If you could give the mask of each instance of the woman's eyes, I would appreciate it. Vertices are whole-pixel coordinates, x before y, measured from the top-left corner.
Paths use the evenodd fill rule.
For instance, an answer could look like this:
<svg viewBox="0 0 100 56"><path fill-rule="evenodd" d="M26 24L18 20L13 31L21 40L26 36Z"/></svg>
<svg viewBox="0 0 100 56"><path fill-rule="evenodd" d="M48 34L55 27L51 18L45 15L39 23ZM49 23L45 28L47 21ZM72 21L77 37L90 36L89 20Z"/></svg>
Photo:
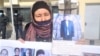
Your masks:
<svg viewBox="0 0 100 56"><path fill-rule="evenodd" d="M47 16L50 14L46 13L44 15L40 14L35 17Z"/></svg>
<svg viewBox="0 0 100 56"><path fill-rule="evenodd" d="M48 16L49 16L49 13L46 13L43 15Z"/></svg>
<svg viewBox="0 0 100 56"><path fill-rule="evenodd" d="M42 17L40 16L35 16L38 17Z"/></svg>
<svg viewBox="0 0 100 56"><path fill-rule="evenodd" d="M39 15L36 15L36 17L41 17L40 13Z"/></svg>

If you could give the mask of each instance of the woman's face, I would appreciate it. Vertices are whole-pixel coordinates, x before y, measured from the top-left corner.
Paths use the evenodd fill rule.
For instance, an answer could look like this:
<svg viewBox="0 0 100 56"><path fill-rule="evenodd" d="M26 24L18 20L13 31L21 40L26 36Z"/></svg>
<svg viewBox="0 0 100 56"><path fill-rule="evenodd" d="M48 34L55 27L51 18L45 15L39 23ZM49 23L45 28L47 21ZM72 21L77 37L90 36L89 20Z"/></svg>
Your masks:
<svg viewBox="0 0 100 56"><path fill-rule="evenodd" d="M28 50L26 50L26 56L30 56L30 51Z"/></svg>
<svg viewBox="0 0 100 56"><path fill-rule="evenodd" d="M48 10L44 8L39 8L41 9L36 10L34 14L34 16L35 20L39 22L44 21L50 20L51 19L51 15L49 11Z"/></svg>
<svg viewBox="0 0 100 56"><path fill-rule="evenodd" d="M3 56L8 56L8 54L6 50L3 50L1 54Z"/></svg>
<svg viewBox="0 0 100 56"><path fill-rule="evenodd" d="M17 49L16 48L15 55L19 55L20 53L19 49Z"/></svg>

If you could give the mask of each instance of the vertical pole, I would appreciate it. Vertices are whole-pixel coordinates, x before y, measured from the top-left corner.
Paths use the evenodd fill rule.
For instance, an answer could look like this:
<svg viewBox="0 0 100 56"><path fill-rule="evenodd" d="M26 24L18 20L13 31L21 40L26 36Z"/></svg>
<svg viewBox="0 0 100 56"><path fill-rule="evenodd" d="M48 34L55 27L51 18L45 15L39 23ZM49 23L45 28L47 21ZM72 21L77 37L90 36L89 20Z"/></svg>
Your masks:
<svg viewBox="0 0 100 56"><path fill-rule="evenodd" d="M66 13L66 0L64 0L64 17Z"/></svg>
<svg viewBox="0 0 100 56"><path fill-rule="evenodd" d="M11 16L12 28L12 33L11 38L12 40L15 36L15 32L14 23L13 12L12 0L9 0L11 12Z"/></svg>

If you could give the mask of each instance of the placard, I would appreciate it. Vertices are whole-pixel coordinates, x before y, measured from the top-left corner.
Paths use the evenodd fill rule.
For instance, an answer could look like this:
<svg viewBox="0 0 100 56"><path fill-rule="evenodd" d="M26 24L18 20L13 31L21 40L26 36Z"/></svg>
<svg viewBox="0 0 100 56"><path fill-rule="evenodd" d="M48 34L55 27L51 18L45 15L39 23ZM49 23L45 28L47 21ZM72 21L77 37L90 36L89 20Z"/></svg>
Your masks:
<svg viewBox="0 0 100 56"><path fill-rule="evenodd" d="M42 55L47 56L51 56L51 43L45 42L47 43L43 42L27 42L27 41L24 43L19 42L21 41L11 40L0 40L0 55L3 56L35 56Z"/></svg>
<svg viewBox="0 0 100 56"><path fill-rule="evenodd" d="M73 41L69 42L71 41L63 41L65 42L60 41L59 42L55 42L53 43L52 52L54 56L100 56L100 46L88 45L80 45L70 43ZM67 44L68 43L70 44Z"/></svg>

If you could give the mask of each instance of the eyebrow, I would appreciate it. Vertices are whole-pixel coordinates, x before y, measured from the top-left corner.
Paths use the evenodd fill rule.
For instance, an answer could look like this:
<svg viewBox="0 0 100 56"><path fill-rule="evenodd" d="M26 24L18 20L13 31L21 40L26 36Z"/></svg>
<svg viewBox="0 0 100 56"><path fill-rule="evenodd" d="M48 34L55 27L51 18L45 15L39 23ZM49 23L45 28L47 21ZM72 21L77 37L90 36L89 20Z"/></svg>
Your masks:
<svg viewBox="0 0 100 56"><path fill-rule="evenodd" d="M41 16L41 14L36 14L36 16Z"/></svg>

